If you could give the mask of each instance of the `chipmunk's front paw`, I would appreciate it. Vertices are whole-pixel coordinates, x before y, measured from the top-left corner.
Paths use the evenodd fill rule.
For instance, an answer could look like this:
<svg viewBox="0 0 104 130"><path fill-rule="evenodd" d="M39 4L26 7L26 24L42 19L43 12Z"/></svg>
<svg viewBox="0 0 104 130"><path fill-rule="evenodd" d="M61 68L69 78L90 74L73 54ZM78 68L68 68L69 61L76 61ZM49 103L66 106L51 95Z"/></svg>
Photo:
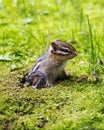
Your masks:
<svg viewBox="0 0 104 130"><path fill-rule="evenodd" d="M62 71L62 76L65 78L71 78L73 76L69 73L65 72L65 70Z"/></svg>

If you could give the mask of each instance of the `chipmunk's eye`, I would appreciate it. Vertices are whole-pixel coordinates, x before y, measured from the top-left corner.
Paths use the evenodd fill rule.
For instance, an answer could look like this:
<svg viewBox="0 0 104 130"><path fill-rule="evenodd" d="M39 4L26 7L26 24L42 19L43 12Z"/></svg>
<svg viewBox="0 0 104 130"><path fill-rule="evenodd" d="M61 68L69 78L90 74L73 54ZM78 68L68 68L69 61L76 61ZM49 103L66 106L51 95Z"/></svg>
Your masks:
<svg viewBox="0 0 104 130"><path fill-rule="evenodd" d="M62 49L62 52L69 52L69 50L67 49Z"/></svg>

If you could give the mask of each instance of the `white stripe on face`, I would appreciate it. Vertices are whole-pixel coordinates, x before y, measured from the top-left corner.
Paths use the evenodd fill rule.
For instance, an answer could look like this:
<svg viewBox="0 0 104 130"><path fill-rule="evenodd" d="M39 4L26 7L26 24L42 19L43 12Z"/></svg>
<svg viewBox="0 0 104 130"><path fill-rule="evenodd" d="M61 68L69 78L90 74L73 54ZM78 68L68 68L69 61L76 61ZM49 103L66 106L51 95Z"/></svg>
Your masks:
<svg viewBox="0 0 104 130"><path fill-rule="evenodd" d="M66 55L70 53L66 52L58 50L56 53L59 54Z"/></svg>

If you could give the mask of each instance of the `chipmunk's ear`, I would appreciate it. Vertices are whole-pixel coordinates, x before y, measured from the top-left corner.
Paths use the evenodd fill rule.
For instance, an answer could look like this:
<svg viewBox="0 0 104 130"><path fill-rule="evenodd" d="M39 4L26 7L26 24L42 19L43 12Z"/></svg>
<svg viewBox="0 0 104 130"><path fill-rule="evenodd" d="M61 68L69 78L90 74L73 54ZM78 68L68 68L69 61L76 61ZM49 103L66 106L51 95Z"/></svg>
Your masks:
<svg viewBox="0 0 104 130"><path fill-rule="evenodd" d="M52 42L51 45L54 51L56 51L58 48L57 44L54 42Z"/></svg>

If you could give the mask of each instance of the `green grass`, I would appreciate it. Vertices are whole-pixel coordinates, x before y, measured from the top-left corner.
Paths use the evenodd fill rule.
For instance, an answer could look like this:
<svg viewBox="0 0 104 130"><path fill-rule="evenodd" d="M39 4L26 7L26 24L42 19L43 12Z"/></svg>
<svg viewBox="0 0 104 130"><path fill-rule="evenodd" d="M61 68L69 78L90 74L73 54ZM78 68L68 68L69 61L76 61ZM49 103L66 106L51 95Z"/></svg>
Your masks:
<svg viewBox="0 0 104 130"><path fill-rule="evenodd" d="M45 130L104 130L104 43L103 45L104 37L104 17L104 2L102 1L92 0L90 3L90 0L85 1L83 0L49 0L45 1L37 0L1 0L0 3L0 130L21 130L36 130L40 129ZM66 71L70 73L74 77L70 80L66 79L56 82L54 87L37 90L30 87L23 87L21 80L27 72L31 69L38 57L45 53L46 49L50 42L56 39L60 39L66 41L72 41L71 44L75 47L79 54L75 59L69 61L66 67ZM88 75L88 81L77 82L76 80L82 75ZM95 80L94 75L97 75L100 80L96 84ZM42 124L43 122L43 126L39 126Z"/></svg>

